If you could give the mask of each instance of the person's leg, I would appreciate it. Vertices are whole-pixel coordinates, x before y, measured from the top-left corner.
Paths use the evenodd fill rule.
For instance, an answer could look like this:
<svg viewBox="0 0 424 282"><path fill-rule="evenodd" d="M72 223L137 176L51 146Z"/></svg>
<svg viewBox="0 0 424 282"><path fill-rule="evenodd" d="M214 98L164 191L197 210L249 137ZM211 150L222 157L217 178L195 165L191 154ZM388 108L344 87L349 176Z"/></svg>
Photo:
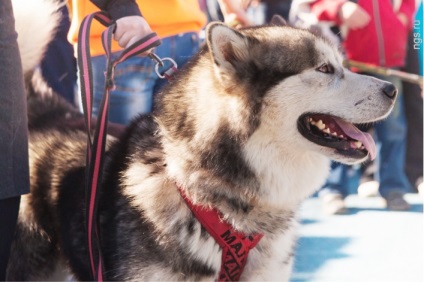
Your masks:
<svg viewBox="0 0 424 282"><path fill-rule="evenodd" d="M404 93L408 93L404 97L405 114L408 126L407 135L407 140L405 162L405 171L410 183L416 193L417 189L417 185L422 181L423 171L423 98L421 95L422 90L418 84L414 84L409 82L403 81L402 85ZM410 32L408 42L409 42L406 60L406 64L403 70L410 73L419 74L419 59L418 50L413 48L414 39L413 32Z"/></svg>
<svg viewBox="0 0 424 282"><path fill-rule="evenodd" d="M1 87L0 94L0 202L0 280L4 280L11 244L15 230L15 228L19 206L20 195L29 192L28 145L27 114L26 100L20 55L17 43L17 35L15 31L15 25L12 7L10 0L2 0L0 4L0 63L2 70L0 73L0 83Z"/></svg>
<svg viewBox="0 0 424 282"><path fill-rule="evenodd" d="M109 121L115 123L127 125L136 116L143 113L150 113L152 109L152 103L153 87L156 76L154 69L154 63L150 58L144 57L132 57L117 65L114 76L115 89L110 93L109 116ZM94 93L93 106L93 115L97 117L104 91L104 87L105 79L104 74L106 63L106 56L97 56L92 58L93 74L94 85L93 86Z"/></svg>
<svg viewBox="0 0 424 282"><path fill-rule="evenodd" d="M323 211L327 214L341 214L346 213L344 202L344 198L348 195L349 191L349 183L350 179L348 175L349 167L343 164L332 161L330 172L326 182L318 193L319 197L322 199L323 205Z"/></svg>
<svg viewBox="0 0 424 282"><path fill-rule="evenodd" d="M26 96L24 86L24 81L22 71L21 61L14 24L13 12L10 0L0 1L0 64L1 68L0 75L0 155L0 199L8 198L20 195L29 192L29 175L28 152L28 138Z"/></svg>
<svg viewBox="0 0 424 282"><path fill-rule="evenodd" d="M347 186L344 182L346 181L347 177L347 175L346 177L348 167L346 165L336 162L332 161L331 164L330 173L323 187L319 192L319 196L325 196L325 195L330 193L334 194L338 194L343 197L343 198L347 196L348 192Z"/></svg>
<svg viewBox="0 0 424 282"><path fill-rule="evenodd" d="M0 200L0 238L0 281L6 281L6 271L12 242L15 231L16 223L17 221L20 202L20 196L14 197Z"/></svg>
<svg viewBox="0 0 424 282"><path fill-rule="evenodd" d="M409 183L405 173L405 163L406 141L407 125L404 110L402 84L399 78L387 77L381 77L382 79L387 80L394 84L399 89L399 94L392 113L386 119L375 124L375 131L377 136L377 140L381 146L378 158L378 167L377 180L380 182L379 191L382 197L386 199L389 209L404 210L409 208L408 204L402 198L403 194L410 190Z"/></svg>

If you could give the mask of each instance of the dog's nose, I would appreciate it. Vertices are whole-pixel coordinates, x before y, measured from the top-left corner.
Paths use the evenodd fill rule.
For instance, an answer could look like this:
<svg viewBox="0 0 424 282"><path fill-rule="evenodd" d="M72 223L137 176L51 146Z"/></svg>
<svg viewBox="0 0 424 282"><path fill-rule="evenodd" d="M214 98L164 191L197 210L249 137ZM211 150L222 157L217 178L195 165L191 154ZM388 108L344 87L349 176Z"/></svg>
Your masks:
<svg viewBox="0 0 424 282"><path fill-rule="evenodd" d="M391 83L387 83L383 88L383 91L386 96L392 99L395 99L398 92L397 88L392 84Z"/></svg>

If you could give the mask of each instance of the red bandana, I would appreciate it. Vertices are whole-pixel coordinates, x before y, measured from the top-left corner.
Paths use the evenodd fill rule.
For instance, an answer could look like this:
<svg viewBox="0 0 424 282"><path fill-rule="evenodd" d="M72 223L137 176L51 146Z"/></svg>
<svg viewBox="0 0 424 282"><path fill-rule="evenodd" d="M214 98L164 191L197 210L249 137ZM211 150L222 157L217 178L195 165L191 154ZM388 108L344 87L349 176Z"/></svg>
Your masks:
<svg viewBox="0 0 424 282"><path fill-rule="evenodd" d="M222 261L218 281L238 281L240 278L247 260L249 251L256 246L256 245L263 236L264 234L248 235L235 231L231 225L221 219L221 215L219 211L215 209L208 209L202 206L194 205L186 196L182 189L179 189L182 196L193 213L201 224L216 241L222 249Z"/></svg>

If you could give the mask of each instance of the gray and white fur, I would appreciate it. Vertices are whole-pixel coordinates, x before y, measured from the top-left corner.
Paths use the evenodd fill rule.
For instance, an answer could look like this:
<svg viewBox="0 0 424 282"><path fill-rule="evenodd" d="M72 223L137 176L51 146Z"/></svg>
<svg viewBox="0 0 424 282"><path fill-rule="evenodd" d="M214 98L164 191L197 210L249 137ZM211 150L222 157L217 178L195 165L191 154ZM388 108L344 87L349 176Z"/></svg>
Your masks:
<svg viewBox="0 0 424 282"><path fill-rule="evenodd" d="M221 264L221 248L195 218L178 191L180 186L195 204L218 209L225 220L240 232L264 234L263 238L250 253L241 280L262 281L289 281L297 230L296 212L302 201L322 185L328 172L330 159L350 164L366 160L368 153L363 147L351 147L357 140L330 138L309 123L316 116L325 116L323 120L342 119L347 123L369 123L386 117L392 109L396 93L387 82L350 72L342 66L342 57L337 49L324 39L309 32L280 24L236 30L219 23L208 24L206 44L190 63L178 72L158 96L154 112L135 119L120 139L111 141L107 151L99 204L100 230L106 280L216 281ZM86 138L84 132L55 122L46 126L30 127L31 193L23 198L16 237L8 270L8 280L48 279L54 269L66 269L78 280L91 280L86 244L84 174Z"/></svg>

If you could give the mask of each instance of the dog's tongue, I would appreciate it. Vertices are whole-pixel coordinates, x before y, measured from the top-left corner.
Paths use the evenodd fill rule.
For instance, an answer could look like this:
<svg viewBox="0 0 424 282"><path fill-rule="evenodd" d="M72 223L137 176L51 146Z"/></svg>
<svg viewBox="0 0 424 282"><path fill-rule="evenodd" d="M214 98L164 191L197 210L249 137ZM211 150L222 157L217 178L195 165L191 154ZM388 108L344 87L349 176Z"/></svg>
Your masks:
<svg viewBox="0 0 424 282"><path fill-rule="evenodd" d="M334 118L339 127L343 130L345 134L351 138L359 141L363 143L364 147L366 148L370 155L371 160L374 160L376 155L376 146L374 141L372 137L369 133L366 133L361 131L356 127L354 125L343 120L342 119Z"/></svg>

